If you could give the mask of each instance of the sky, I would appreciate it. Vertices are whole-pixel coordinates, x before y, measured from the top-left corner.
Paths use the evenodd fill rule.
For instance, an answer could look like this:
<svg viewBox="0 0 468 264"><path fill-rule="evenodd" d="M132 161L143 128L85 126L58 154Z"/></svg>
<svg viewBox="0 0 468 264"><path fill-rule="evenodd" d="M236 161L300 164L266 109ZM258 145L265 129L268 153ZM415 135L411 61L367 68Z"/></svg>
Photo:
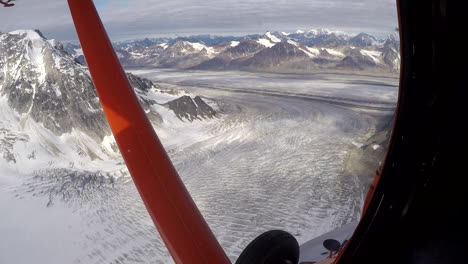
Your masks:
<svg viewBox="0 0 468 264"><path fill-rule="evenodd" d="M298 29L306 30L318 28L325 28L353 33L365 32L377 36L381 36L392 33L397 25L397 17L395 0L240 0L94 0L96 6L110 37L114 41L133 39L141 39L147 37L173 37L200 34L231 35L260 34L269 31L281 31L292 32ZM9 8L0 7L0 32L7 32L18 29L39 29L48 39L56 39L66 42L73 42L77 40L70 13L67 4L67 0L16 0L16 6Z"/></svg>

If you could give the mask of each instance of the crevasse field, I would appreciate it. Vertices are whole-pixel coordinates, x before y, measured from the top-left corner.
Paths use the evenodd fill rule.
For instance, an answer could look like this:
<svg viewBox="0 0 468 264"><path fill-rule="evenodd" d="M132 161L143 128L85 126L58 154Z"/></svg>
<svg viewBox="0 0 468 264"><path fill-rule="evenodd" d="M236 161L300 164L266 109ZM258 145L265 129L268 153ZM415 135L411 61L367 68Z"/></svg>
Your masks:
<svg viewBox="0 0 468 264"><path fill-rule="evenodd" d="M218 116L210 120L183 122L168 111L160 110L165 122L155 128L192 196L230 258L234 261L251 240L261 233L271 229L283 229L293 234L302 243L359 217L366 185L358 178L347 174L344 168L349 152L364 142L376 132L376 123L382 118L392 115L397 97L396 78L322 74L309 76L226 73L169 72L149 70L134 70L133 72L170 88L181 89L203 96L218 112ZM47 169L1 167L0 190L0 233L7 243L0 243L0 263L173 263L170 258L123 164L117 159L93 164L51 166Z"/></svg>

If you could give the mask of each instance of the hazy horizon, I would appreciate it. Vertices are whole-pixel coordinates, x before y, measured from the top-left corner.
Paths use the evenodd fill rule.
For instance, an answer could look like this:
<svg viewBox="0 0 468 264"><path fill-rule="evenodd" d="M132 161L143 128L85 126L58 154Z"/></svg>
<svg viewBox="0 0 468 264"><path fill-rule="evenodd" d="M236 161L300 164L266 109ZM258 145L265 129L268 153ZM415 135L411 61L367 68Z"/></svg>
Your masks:
<svg viewBox="0 0 468 264"><path fill-rule="evenodd" d="M344 0L322 0L308 1L304 0L272 1L263 0L254 2L247 0L228 0L221 2L213 0L208 0L201 3L193 0L176 0L165 2L150 0L94 0L111 40L116 41L161 37L174 37L207 34L215 35L234 36L253 34L262 34L267 31L280 31L293 32L299 29L306 30L321 28L325 28L353 33L364 32L378 37L392 33L397 25L396 3L391 0L361 0L352 2ZM66 1L58 0L41 1L25 0L18 0L13 8L0 8L0 16L2 20L0 31L7 32L18 29L39 29L47 38L59 40L65 42L76 42L77 38Z"/></svg>

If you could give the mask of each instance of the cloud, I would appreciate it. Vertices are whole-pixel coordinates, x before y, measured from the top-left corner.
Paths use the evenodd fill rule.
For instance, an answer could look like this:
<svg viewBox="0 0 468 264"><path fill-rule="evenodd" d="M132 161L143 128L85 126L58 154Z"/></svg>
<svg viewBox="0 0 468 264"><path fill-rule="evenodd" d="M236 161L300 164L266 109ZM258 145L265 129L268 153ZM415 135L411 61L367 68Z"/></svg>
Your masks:
<svg viewBox="0 0 468 264"><path fill-rule="evenodd" d="M268 30L291 30L324 27L356 32L389 32L397 25L395 1L389 0L257 0L205 0L201 1L189 0L94 0L110 36L114 39L137 38L160 35L177 35L206 33L225 34L258 33ZM1 31L9 31L20 28L39 28L47 37L65 40L72 40L76 38L70 14L65 0L18 0L16 6L12 8L0 8Z"/></svg>

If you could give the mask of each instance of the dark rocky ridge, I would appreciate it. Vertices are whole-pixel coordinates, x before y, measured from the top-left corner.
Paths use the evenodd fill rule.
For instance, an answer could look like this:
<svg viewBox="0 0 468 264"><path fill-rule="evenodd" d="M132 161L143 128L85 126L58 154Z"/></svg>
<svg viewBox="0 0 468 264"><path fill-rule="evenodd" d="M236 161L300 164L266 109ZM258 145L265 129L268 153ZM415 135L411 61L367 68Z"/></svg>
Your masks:
<svg viewBox="0 0 468 264"><path fill-rule="evenodd" d="M190 96L183 96L167 103L165 105L174 112L179 119L184 120L192 121L196 119L201 120L207 118L212 118L216 116L216 112L198 96L192 99Z"/></svg>

